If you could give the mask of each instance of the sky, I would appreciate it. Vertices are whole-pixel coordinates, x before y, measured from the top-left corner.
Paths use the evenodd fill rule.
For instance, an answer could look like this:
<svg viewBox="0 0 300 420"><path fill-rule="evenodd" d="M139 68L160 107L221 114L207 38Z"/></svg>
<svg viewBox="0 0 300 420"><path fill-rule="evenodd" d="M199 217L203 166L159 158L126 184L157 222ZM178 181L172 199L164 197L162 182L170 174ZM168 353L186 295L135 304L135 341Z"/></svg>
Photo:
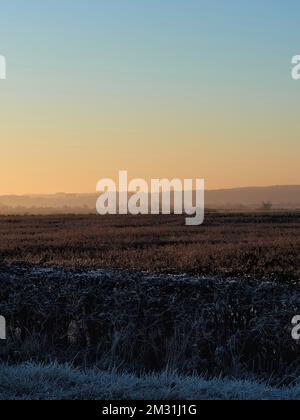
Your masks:
<svg viewBox="0 0 300 420"><path fill-rule="evenodd" d="M299 160L300 152L300 117L300 83L291 79L291 57L300 53L300 35L299 26L300 4L299 0L225 0L42 0L2 0L0 8L0 53L7 59L7 81L0 81L0 194L22 194L68 192L94 192L99 178L116 178L119 170L128 170L130 178L204 178L208 189L255 186L300 184Z"/></svg>

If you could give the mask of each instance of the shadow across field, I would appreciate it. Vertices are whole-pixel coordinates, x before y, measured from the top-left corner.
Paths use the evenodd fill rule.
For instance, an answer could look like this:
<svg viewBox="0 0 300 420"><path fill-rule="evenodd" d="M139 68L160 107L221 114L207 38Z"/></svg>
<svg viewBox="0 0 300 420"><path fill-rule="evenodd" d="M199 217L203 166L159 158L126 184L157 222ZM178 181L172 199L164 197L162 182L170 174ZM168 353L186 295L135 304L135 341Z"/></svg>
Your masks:
<svg viewBox="0 0 300 420"><path fill-rule="evenodd" d="M175 370L180 373L241 378L258 377L276 384L292 384L299 373L300 359L299 346L291 337L291 319L300 312L300 289L298 285L233 278L180 276L136 273L127 271L101 270L90 271L43 268L30 268L2 265L0 272L0 313L7 318L9 340L0 346L0 358L2 362L18 363L30 360L49 362L56 360L82 366L96 366L102 369L115 369L137 373L169 370Z"/></svg>

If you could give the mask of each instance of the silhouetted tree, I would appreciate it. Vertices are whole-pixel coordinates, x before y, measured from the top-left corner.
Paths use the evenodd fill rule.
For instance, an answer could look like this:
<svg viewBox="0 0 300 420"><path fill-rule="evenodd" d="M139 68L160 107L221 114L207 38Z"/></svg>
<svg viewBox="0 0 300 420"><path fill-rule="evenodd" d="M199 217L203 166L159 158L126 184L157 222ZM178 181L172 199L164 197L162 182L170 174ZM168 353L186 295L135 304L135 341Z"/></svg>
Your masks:
<svg viewBox="0 0 300 420"><path fill-rule="evenodd" d="M267 211L271 211L273 206L273 204L269 201L267 202L263 202L261 208L261 210Z"/></svg>

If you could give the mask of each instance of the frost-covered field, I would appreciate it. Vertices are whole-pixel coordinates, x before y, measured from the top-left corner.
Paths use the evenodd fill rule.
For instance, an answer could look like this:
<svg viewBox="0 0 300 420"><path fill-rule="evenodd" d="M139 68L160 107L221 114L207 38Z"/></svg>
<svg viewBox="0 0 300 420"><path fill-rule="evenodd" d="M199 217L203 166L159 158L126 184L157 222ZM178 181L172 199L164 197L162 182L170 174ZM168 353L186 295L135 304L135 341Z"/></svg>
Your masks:
<svg viewBox="0 0 300 420"><path fill-rule="evenodd" d="M10 399L15 400L51 400L55 399L76 400L160 400L168 399L175 400L300 400L300 385L277 389L265 384L252 381L236 380L224 380L218 379L206 380L200 377L192 376L181 376L170 373L164 373L138 377L134 375L90 370L85 372L66 366L60 366L56 364L45 365L24 364L17 366L0 365L0 400Z"/></svg>
<svg viewBox="0 0 300 420"><path fill-rule="evenodd" d="M70 270L66 269L8 265L2 265L0 269L0 314L7 318L7 342L0 342L0 359L2 375L14 375L16 389L24 371L30 372L30 368L2 368L7 364L21 366L25 363L31 361L48 365L54 361L63 364L72 362L73 366L90 368L108 372L117 368L118 372L129 372L136 375L175 371L184 378L193 375L209 378L234 378L268 383L274 387L294 385L300 374L300 359L299 344L291 338L291 319L300 312L300 289L297 282L280 282L249 278L226 278L215 276L170 275L114 270ZM224 386L229 382L208 382L215 389L218 383ZM51 367L52 371L58 373L67 370ZM150 397L154 391L145 387ZM84 378L81 373L73 372L79 377ZM44 389L35 387L37 393ZM203 385L203 380L194 380ZM149 378L141 380L146 384ZM106 376L102 372L98 378Z"/></svg>

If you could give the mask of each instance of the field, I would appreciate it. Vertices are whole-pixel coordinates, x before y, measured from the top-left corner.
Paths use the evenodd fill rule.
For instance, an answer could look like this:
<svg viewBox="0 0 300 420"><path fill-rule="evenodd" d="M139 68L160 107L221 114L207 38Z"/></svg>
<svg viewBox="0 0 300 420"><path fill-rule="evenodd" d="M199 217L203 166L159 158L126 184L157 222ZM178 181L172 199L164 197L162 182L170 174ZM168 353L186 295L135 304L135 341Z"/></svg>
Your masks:
<svg viewBox="0 0 300 420"><path fill-rule="evenodd" d="M184 218L172 216L143 216L139 217L123 216L52 216L0 217L0 252L2 262L11 263L67 267L72 268L113 268L168 273L182 273L233 276L250 276L280 280L300 280L300 213L240 214L209 213L206 217L205 224L196 228L184 226Z"/></svg>
<svg viewBox="0 0 300 420"><path fill-rule="evenodd" d="M139 397L138 388L142 385L146 398L193 398L257 398L260 394L266 398L299 398L300 353L298 343L291 338L291 319L300 312L299 258L300 252L300 213L269 213L209 213L203 226L195 228L185 227L183 218L174 216L146 217L46 216L0 217L1 253L0 278L0 314L6 317L8 325L8 340L0 343L0 370L6 379L0 383L0 396L32 398L111 398ZM55 389L57 383L65 385ZM53 392L46 395L44 389Z"/></svg>

